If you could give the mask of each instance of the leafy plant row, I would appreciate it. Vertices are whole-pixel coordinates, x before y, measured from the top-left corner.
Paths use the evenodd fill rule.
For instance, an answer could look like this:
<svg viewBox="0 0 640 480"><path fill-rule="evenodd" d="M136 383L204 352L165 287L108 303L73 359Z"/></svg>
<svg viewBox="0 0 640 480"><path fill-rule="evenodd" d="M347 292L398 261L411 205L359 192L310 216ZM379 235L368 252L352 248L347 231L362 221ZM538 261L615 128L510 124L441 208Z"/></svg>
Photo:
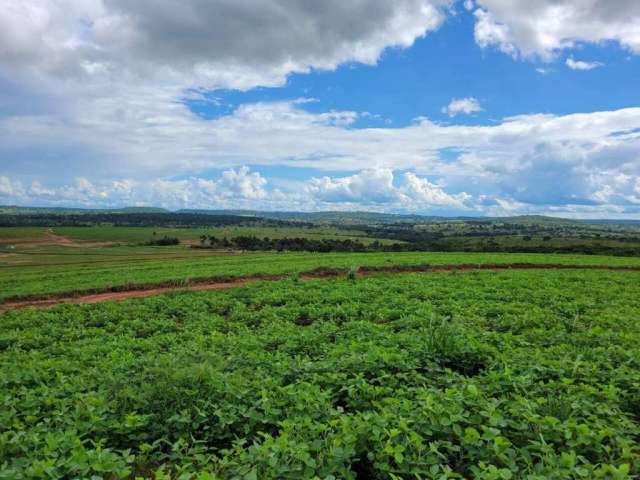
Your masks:
<svg viewBox="0 0 640 480"><path fill-rule="evenodd" d="M353 279L257 284L233 291L171 294L137 301L5 313L0 316L0 479L71 478L290 479L435 479L458 478L499 479L630 479L639 474L640 396L640 274L627 272L561 271L516 271L386 276Z"/></svg>

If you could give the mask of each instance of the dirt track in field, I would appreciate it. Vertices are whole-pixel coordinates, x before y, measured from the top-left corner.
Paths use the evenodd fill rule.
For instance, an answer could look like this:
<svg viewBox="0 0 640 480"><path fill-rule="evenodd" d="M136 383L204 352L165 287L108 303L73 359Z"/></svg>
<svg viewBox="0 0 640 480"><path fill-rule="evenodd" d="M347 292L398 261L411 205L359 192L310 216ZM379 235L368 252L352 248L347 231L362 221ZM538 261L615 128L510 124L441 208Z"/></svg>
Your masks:
<svg viewBox="0 0 640 480"><path fill-rule="evenodd" d="M252 276L193 280L184 284L173 282L121 286L82 292L56 294L41 298L25 298L6 301L0 304L0 310L10 310L28 308L44 308L62 304L87 304L108 301L116 301L153 296L173 291L226 290L261 281L274 281L291 278L291 274L257 274ZM526 270L590 270L613 271L640 272L640 267L581 265L549 264L537 264L517 263L519 264L442 265L361 267L357 273L358 278L378 274L465 272L488 270L493 271ZM347 274L347 270L322 267L309 272L301 272L297 275L300 280L325 279L338 278Z"/></svg>
<svg viewBox="0 0 640 480"><path fill-rule="evenodd" d="M49 245L56 245L72 247L92 247L109 246L115 243L110 241L92 242L78 242L69 238L56 234L50 228L46 233L46 238L44 244Z"/></svg>
<svg viewBox="0 0 640 480"><path fill-rule="evenodd" d="M206 290L219 290L239 287L243 285L257 281L257 279L238 279L238 281L207 283L209 284L196 284L184 287L171 286L163 287L116 291L67 297L56 297L39 300L25 300L11 301L0 305L0 309L10 310L31 307L44 308L54 306L60 304L87 304L147 297L178 290L187 290L191 291Z"/></svg>

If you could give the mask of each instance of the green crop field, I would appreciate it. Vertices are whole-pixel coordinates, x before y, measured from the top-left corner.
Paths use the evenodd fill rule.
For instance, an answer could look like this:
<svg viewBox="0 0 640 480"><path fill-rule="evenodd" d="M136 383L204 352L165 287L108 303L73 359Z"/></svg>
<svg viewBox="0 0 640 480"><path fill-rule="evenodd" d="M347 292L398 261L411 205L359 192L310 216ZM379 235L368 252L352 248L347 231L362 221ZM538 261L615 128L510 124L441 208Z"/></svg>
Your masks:
<svg viewBox="0 0 640 480"><path fill-rule="evenodd" d="M95 266L102 264L116 264L124 262L134 262L152 260L168 260L182 258L191 258L205 256L229 255L234 252L209 251L202 249L193 249L183 246L134 246L120 245L116 247L88 247L76 246L72 247L53 245L31 246L0 250L0 267L36 267L42 269L56 266L69 268L74 265Z"/></svg>
<svg viewBox="0 0 640 480"><path fill-rule="evenodd" d="M603 271L513 271L384 275L358 279L265 282L225 292L182 292L123 302L0 313L0 479L76 478L249 479L633 479L640 473L640 273ZM292 256L288 268L301 268L304 259L350 264L350 257ZM424 256L428 261L497 261L491 256ZM618 259L559 258L555 261L618 263ZM265 256L257 256L254 262L271 269ZM405 256L402 261L414 262L420 258Z"/></svg>
<svg viewBox="0 0 640 480"><path fill-rule="evenodd" d="M600 239L585 226L565 238L562 228L551 238L542 226L536 236L511 235L508 227L469 223L443 246L452 249L520 248L524 243L596 253L604 245L626 256L548 253L436 252L424 243L425 251L390 252L385 250L411 248L452 228L449 224L418 238L410 225L372 226L360 231L330 225L298 226L129 227L104 225L0 227L0 479L260 480L283 479L469 479L494 480L635 479L640 473L640 257L634 255L635 233L604 230ZM210 244L214 248L191 248L201 237L304 238L308 240L349 240L368 245L369 252L282 251L265 241L258 246L272 251L245 251L243 243ZM87 302L85 294L120 291L100 297L101 303L20 309L41 298ZM183 287L234 279L231 291L188 291ZM162 237L180 238L180 244L163 246L146 244ZM155 296L112 302L103 299L138 294ZM320 269L334 276L318 279L305 274ZM162 285L172 292L133 292ZM405 271L440 267L440 271L409 274Z"/></svg>
<svg viewBox="0 0 640 480"><path fill-rule="evenodd" d="M446 265L509 264L515 263L581 265L630 266L640 267L640 258L578 255L519 254L501 253L427 253L423 252L391 253L250 253L243 254L197 253L188 249L160 247L147 249L148 255L142 256L134 249L124 250L125 255L117 255L123 247L116 248L89 249L85 252L96 252L85 260L77 261L77 256L67 257L60 254L47 257L32 257L38 264L7 265L0 270L0 299L44 296L56 294L83 292L125 286L135 286L157 284L169 282L186 283L193 280L226 278L258 274L281 274L310 271L322 267L342 269L358 267ZM8 257L5 262L16 262L15 257ZM58 247L66 252L76 249ZM100 251L103 256L96 258Z"/></svg>
<svg viewBox="0 0 640 480"><path fill-rule="evenodd" d="M359 239L364 242L374 241L365 237L362 232L336 229L331 227L248 227L244 226L224 227L205 227L183 228L149 227L92 226L94 227L57 227L52 230L57 234L81 242L100 242L105 241L127 243L144 243L154 238L163 236L176 237L184 241L199 241L201 235L232 238L238 236L250 236L275 238L292 237L303 237L315 239L325 238L330 239Z"/></svg>
<svg viewBox="0 0 640 480"><path fill-rule="evenodd" d="M0 227L0 247L15 244L47 241L47 233L62 237L78 244L87 243L113 243L138 245L162 237L175 237L184 242L193 243L199 243L201 235L214 236L221 238L231 238L241 236L254 236L260 238L287 238L301 237L312 239L352 239L367 244L377 240L381 243L392 243L388 240L368 238L363 232L335 228L327 226L295 227L234 226L224 227L189 227L179 228L157 227L137 227L100 225L83 227L72 226L40 227Z"/></svg>
<svg viewBox="0 0 640 480"><path fill-rule="evenodd" d="M43 227L0 227L0 245L13 243L17 241L36 241L44 239L47 228Z"/></svg>

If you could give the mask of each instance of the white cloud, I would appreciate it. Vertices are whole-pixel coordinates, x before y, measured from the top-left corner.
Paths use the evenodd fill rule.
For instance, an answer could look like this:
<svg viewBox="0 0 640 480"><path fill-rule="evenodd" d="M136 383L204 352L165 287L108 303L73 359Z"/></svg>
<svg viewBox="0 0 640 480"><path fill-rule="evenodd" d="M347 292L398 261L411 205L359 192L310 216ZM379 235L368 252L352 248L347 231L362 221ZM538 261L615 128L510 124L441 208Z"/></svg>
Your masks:
<svg viewBox="0 0 640 480"><path fill-rule="evenodd" d="M146 181L122 180L91 182L80 177L71 184L58 187L45 187L35 183L25 190L20 182L0 176L0 199L10 194L17 204L49 206L79 206L113 208L125 206L160 206L171 209L188 208L222 209L295 210L303 211L364 209L378 211L425 213L440 215L487 215L548 214L579 218L601 218L610 215L625 218L640 218L640 176L599 174L588 177L586 182L592 187L589 202L537 204L519 200L510 194L472 194L465 192L451 193L444 185L433 182L412 172L403 172L396 185L394 172L388 169L368 169L346 177L321 177L299 182L286 191L269 187L267 179L245 168L225 172L218 181L195 177L180 180L154 179ZM254 184L250 189L235 188L247 180ZM238 179L230 184L224 177ZM259 195L253 194L256 187L263 192Z"/></svg>
<svg viewBox="0 0 640 480"><path fill-rule="evenodd" d="M9 177L5 176L0 176L0 198L19 199L24 196L24 190L21 183L18 181L12 181Z"/></svg>
<svg viewBox="0 0 640 480"><path fill-rule="evenodd" d="M583 61L575 60L571 57L566 59L566 63L567 67L573 70L591 70L603 66L602 62L587 62Z"/></svg>
<svg viewBox="0 0 640 480"><path fill-rule="evenodd" d="M393 180L393 172L386 168L364 170L355 175L339 178L334 178L326 176L319 178L312 178L306 188L308 192L312 197L325 202L336 203L342 202L365 203L387 203L397 198L397 193L392 184Z"/></svg>
<svg viewBox="0 0 640 480"><path fill-rule="evenodd" d="M402 202L408 210L418 211L427 209L433 207L446 207L458 209L465 209L471 207L471 195L464 192L457 194L450 194L445 192L443 188L430 182L425 178L421 178L411 172L404 173L404 181L399 190Z"/></svg>
<svg viewBox="0 0 640 480"><path fill-rule="evenodd" d="M353 175L341 177L316 177L298 183L297 187L285 191L267 186L267 180L257 172L252 172L246 167L223 171L219 179L213 180L195 177L180 180L156 179L141 181L126 179L93 183L84 178L78 178L71 184L58 187L45 187L36 180L26 191L19 181L13 181L7 177L0 177L0 198L11 197L18 203L28 205L111 207L118 207L130 205L154 205L173 209L184 208L215 208L291 209L292 205L304 210L364 207L387 210L423 211L432 209L467 210L473 206L471 196L465 193L449 194L441 187L411 172L403 173L399 186L394 186L394 172L385 168L363 170Z"/></svg>
<svg viewBox="0 0 640 480"><path fill-rule="evenodd" d="M230 193L234 196L249 199L260 199L266 196L264 188L267 182L258 172L250 172L248 167L244 166L237 170L228 170L223 172L221 180L219 182L219 186Z"/></svg>
<svg viewBox="0 0 640 480"><path fill-rule="evenodd" d="M481 47L493 46L510 55L527 57L538 56L546 60L551 60L562 50L574 47L580 43L597 43L605 41L614 41L635 54L640 53L640 2L632 0L520 0L477 0L475 36L477 42Z"/></svg>
<svg viewBox="0 0 640 480"><path fill-rule="evenodd" d="M181 180L163 179L158 178L145 180L123 179L108 181L91 181L82 177L76 178L73 183L55 187L44 186L40 181L33 181L29 187L25 189L19 180L14 180L4 176L0 177L0 199L9 199L16 203L24 205L106 207L116 207L132 205L144 205L161 206L174 209L188 207L213 208L235 208L269 203L268 195L280 196L278 191L265 191L267 180L257 172L251 172L247 166L223 171L219 179L215 180L193 177Z"/></svg>
<svg viewBox="0 0 640 480"><path fill-rule="evenodd" d="M376 175L357 173L340 178L315 176L315 201L377 203L393 208L390 200L399 198L392 186L392 170L410 170L433 179L436 186L447 185L446 193L465 192L475 198L484 195L546 208L551 205L603 203L594 193L603 188L589 180L600 174L606 185L614 175L640 176L640 108L559 116L534 114L512 117L490 126L440 125L425 118L405 128L354 128L334 119L354 117L352 112L309 113L295 102L245 104L229 115L208 122L193 115L182 105L160 102L150 111L126 111L114 116L90 109L92 105L74 119L60 119L44 115L16 117L0 122L0 157L8 160L2 172L28 185L32 180L64 181L68 177L81 176L92 182L129 180L118 185L124 193L131 189L131 181L146 183L152 178L199 178L200 172L216 169L236 169L210 187L232 192L226 198L239 195L247 202L268 202L274 194L256 173L238 167L245 165L273 165L349 172L374 171ZM28 163L24 167L19 159L39 157L56 166L44 175L35 175ZM202 199L175 193L174 203L185 203ZM46 150L76 152L75 156L47 157ZM173 188L181 192L185 185L158 183L158 192ZM87 185L71 185L75 190L96 199ZM628 204L629 194L608 196L622 205ZM207 192L205 182L199 188ZM621 188L612 184L615 193Z"/></svg>
<svg viewBox="0 0 640 480"><path fill-rule="evenodd" d="M4 172L35 174L45 167L64 181L72 176L136 176L142 172L159 175L196 170L205 163L219 169L253 162L238 158L233 152L225 152L224 161L217 163L205 160L222 156L216 153L218 142L224 146L235 133L221 129L213 133L204 122L196 121L180 100L217 88L248 89L260 86L282 86L290 73L333 68L348 62L375 64L386 48L407 48L420 37L440 27L452 0L397 0L294 2L287 0L250 0L239 2L224 0L187 0L178 3L167 0L32 0L6 0L0 9L0 149ZM323 124L348 125L360 114L350 112L329 112L314 119Z"/></svg>
<svg viewBox="0 0 640 480"><path fill-rule="evenodd" d="M512 35L508 26L497 22L492 14L485 10L478 8L474 13L476 21L474 28L474 37L477 44L483 48L494 46L504 53L514 57L518 57L518 49L512 39Z"/></svg>
<svg viewBox="0 0 640 480"><path fill-rule="evenodd" d="M452 210L467 210L473 208L471 196L466 193L452 194L447 193L443 188L412 172L406 172L401 176L401 180L398 186L394 186L394 174L392 170L384 168L362 170L355 175L335 178L326 176L321 178L312 178L306 185L304 190L314 200L322 202L326 205L330 204L380 206L387 210L415 211Z"/></svg>
<svg viewBox="0 0 640 480"><path fill-rule="evenodd" d="M483 110L478 100L473 97L465 97L467 98L456 99L452 99L450 103L441 109L442 113L449 115L451 117L455 116L459 114L466 114L468 115L474 113L479 112Z"/></svg>
<svg viewBox="0 0 640 480"><path fill-rule="evenodd" d="M187 0L181 2L150 0L7 0L0 11L0 65L11 71L70 79L102 77L113 80L130 77L166 84L179 83L188 79L191 86L239 88L281 84L290 72L307 72L311 68L332 69L344 62L376 63L382 51L389 47L408 47L419 37L437 28L444 19L449 0L350 1L326 0L320 4L282 0L253 0L238 2L223 0Z"/></svg>

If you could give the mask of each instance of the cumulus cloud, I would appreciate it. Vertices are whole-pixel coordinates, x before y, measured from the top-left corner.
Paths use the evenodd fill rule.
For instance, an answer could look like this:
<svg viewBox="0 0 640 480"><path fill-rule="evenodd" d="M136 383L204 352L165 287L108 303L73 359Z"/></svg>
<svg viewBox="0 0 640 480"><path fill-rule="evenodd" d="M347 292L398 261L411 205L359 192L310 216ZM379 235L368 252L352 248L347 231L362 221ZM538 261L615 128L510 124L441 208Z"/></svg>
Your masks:
<svg viewBox="0 0 640 480"><path fill-rule="evenodd" d="M116 180L125 179L141 181L149 178L198 177L199 172L220 168L234 171L222 176L223 189L235 192L245 199L268 200L272 194L258 174L238 167L245 165L273 165L353 172L372 171L376 175L357 173L339 178L316 176L308 193L318 201L369 202L393 206L382 200L400 198L393 187L392 170L410 170L420 175L428 175L434 185L447 185L447 192L465 192L476 198L482 194L543 207L555 204L593 205L603 201L594 195L603 188L589 180L600 174L605 183L616 175L640 177L640 108L567 115L534 114L511 117L490 126L441 125L424 118L408 127L355 129L336 121L335 117L350 117L351 113L332 112L328 114L306 112L295 102L245 104L232 113L210 121L204 121L178 105L160 103L145 122L125 117L101 118L98 124L93 117L63 122L47 116L19 117L0 123L0 156L11 161L3 170L26 185L33 176L32 166L19 161L23 158L38 158L44 150L77 152L75 156L47 159L57 166L47 177L60 180L73 176L84 176L94 183L97 178ZM624 205L629 194L608 196ZM126 192L128 183L119 187Z"/></svg>
<svg viewBox="0 0 640 480"><path fill-rule="evenodd" d="M223 190L230 193L233 196L249 199L259 199L264 198L266 194L264 188L267 182L258 172L250 172L248 167L244 166L237 170L228 170L222 173L222 177L218 183Z"/></svg>
<svg viewBox="0 0 640 480"><path fill-rule="evenodd" d="M0 176L0 198L4 197L7 198L20 198L24 196L24 190L21 183L18 181L12 181L9 177L5 176Z"/></svg>
<svg viewBox="0 0 640 480"><path fill-rule="evenodd" d="M76 178L72 183L56 187L46 187L37 181L32 182L31 186L25 189L20 181L14 181L7 177L0 177L0 199L11 198L15 203L28 205L114 207L133 205L154 205L173 209L184 208L245 208L260 209L289 208L293 205L304 210L366 207L385 210L420 211L437 209L449 211L468 210L473 208L472 197L466 193L450 194L442 187L412 172L406 172L400 176L398 186L394 185L394 171L384 168L365 169L355 174L341 177L323 176L300 182L297 189L282 190L268 187L268 181L259 172L251 172L248 166L224 171L217 180L194 177L179 180L169 179L155 179L139 181L128 179L92 182L82 177Z"/></svg>
<svg viewBox="0 0 640 480"><path fill-rule="evenodd" d="M406 172L402 175L398 186L394 185L394 173L391 169L380 168L363 170L351 176L341 177L332 177L312 178L306 185L305 191L311 199L330 204L352 204L382 207L387 210L416 211L432 211L436 209L446 209L450 211L467 210L473 208L472 196L464 192L456 194L447 193L443 187L430 182L427 178L421 177L412 172Z"/></svg>
<svg viewBox="0 0 640 480"><path fill-rule="evenodd" d="M640 212L640 177L623 174L602 173L581 178L574 177L569 183L577 181L588 197L561 194L557 197L546 195L563 182L550 173L534 172L531 189L518 197L505 188L500 194L471 194L464 191L454 192L440 181L436 182L412 172L405 172L398 175L389 169L367 169L352 175L337 177L325 176L299 182L295 187L284 191L270 186L265 178L247 168L226 171L216 180L194 177L179 180L169 179L99 181L93 182L79 177L69 184L56 187L44 186L37 181L25 188L21 182L0 176L0 201L10 197L18 205L65 206L78 206L112 208L127 206L160 206L171 209L187 208L276 210L291 209L304 211L368 209L366 210L444 215L508 215L545 213L573 217L600 217L608 215L637 219ZM544 201L540 203L528 196L539 194ZM251 188L240 186L252 182ZM532 175L528 170L521 175Z"/></svg>
<svg viewBox="0 0 640 480"><path fill-rule="evenodd" d="M404 181L399 190L402 202L408 210L422 210L432 207L448 207L458 209L472 208L472 200L471 196L465 192L454 194L447 193L442 187L430 182L427 178L422 178L411 172L404 173Z"/></svg>
<svg viewBox="0 0 640 480"><path fill-rule="evenodd" d="M475 35L476 42L483 47L493 46L510 55L527 57L538 56L546 60L551 60L562 50L574 47L580 43L597 43L605 41L614 41L635 54L640 54L640 3L635 0L540 0L533 2L529 0L477 0Z"/></svg>
<svg viewBox="0 0 640 480"><path fill-rule="evenodd" d="M566 63L567 67L573 70L591 70L603 66L602 62L590 62L575 60L571 57L566 59Z"/></svg>
<svg viewBox="0 0 640 480"><path fill-rule="evenodd" d="M483 48L494 46L504 53L514 57L518 57L518 48L514 42L509 26L502 23L498 23L491 12L478 8L474 13L475 18L474 35L475 40L478 45Z"/></svg>
<svg viewBox="0 0 640 480"><path fill-rule="evenodd" d="M132 205L142 205L161 206L174 209L190 207L209 208L236 208L259 205L263 200L265 205L269 204L269 195L276 199L281 195L277 190L265 191L267 180L257 172L251 172L248 167L244 166L237 169L224 170L217 180L194 177L179 180L171 179L155 179L139 180L123 178L109 181L100 180L92 181L83 177L76 177L73 182L59 186L45 186L39 181L34 181L26 189L21 181L4 176L0 176L0 200L23 205L106 207L118 207Z"/></svg>
<svg viewBox="0 0 640 480"><path fill-rule="evenodd" d="M219 88L245 89L282 85L290 73L333 68L351 61L374 65L386 48L407 48L418 38L440 27L452 0L373 0L305 2L286 0L251 0L240 2L225 0L148 1L98 0L6 0L0 10L0 144L3 171L39 170L44 163L58 167L49 169L59 176L120 175L132 176L145 172L197 170L208 151L234 132L215 131L205 144L188 145L190 136L199 137L211 134L204 122L196 122L183 103L186 98ZM357 113L341 112L317 117L318 123L348 125L356 119ZM227 161L214 166L223 168L248 163L227 152Z"/></svg>
<svg viewBox="0 0 640 480"><path fill-rule="evenodd" d="M393 185L393 173L391 169L382 168L365 170L351 176L336 178L326 176L319 178L312 178L307 186L307 190L311 196L322 201L335 203L342 202L388 203L397 197L397 193Z"/></svg>
<svg viewBox="0 0 640 480"><path fill-rule="evenodd" d="M459 99L452 99L450 103L442 108L441 111L451 117L455 116L459 114L464 114L468 115L474 113L479 112L483 110L478 100L473 97L466 97Z"/></svg>
<svg viewBox="0 0 640 480"><path fill-rule="evenodd" d="M291 72L307 72L310 68L331 69L344 62L376 63L382 51L389 47L408 47L419 37L437 28L444 19L449 0L350 1L330 0L319 2L303 2L287 0L236 1L224 0L190 0L179 2L163 0L34 0L29 2L8 0L0 12L0 64L13 71L28 70L32 73L67 78L83 78L131 76L169 82L180 82L187 77L192 84L214 88L249 88L259 85L280 85Z"/></svg>

